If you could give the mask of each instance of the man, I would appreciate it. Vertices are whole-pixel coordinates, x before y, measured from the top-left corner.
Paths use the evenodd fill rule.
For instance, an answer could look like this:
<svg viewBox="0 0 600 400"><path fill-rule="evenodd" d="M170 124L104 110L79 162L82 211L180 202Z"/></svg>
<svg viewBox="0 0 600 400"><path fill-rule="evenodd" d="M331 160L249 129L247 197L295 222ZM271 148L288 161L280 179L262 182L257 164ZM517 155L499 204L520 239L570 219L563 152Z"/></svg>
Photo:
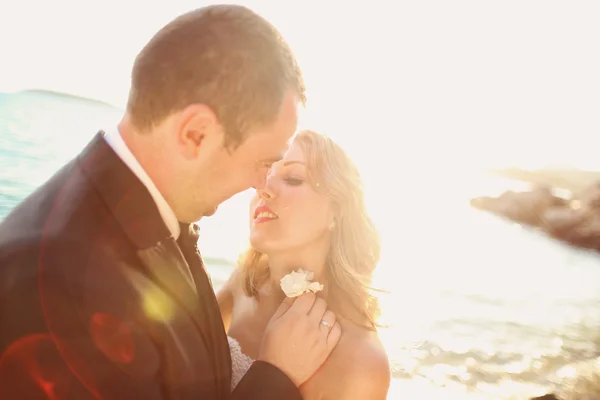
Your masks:
<svg viewBox="0 0 600 400"><path fill-rule="evenodd" d="M178 17L157 33L139 54L133 66L131 90L126 112L118 127L98 134L82 153L12 211L0 226L0 399L227 399L300 399L299 387L321 366L339 340L342 331L334 320L321 324L327 305L311 295L284 302L267 327L259 357L234 392L230 394L231 360L226 336L211 285L195 245L197 238L193 222L213 213L221 202L250 187L262 188L269 166L280 158L297 126L297 107L305 100L303 81L291 51L272 25L243 6L222 5L203 8Z"/></svg>

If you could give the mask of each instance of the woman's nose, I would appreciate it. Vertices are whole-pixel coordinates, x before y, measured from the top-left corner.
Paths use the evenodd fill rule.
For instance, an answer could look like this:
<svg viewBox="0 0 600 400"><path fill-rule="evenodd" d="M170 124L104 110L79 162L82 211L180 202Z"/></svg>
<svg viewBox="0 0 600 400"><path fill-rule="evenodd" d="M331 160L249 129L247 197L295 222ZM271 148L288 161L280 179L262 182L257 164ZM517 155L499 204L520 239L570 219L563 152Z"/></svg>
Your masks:
<svg viewBox="0 0 600 400"><path fill-rule="evenodd" d="M261 189L258 189L257 191L258 195L261 199L268 200L272 199L274 196L274 192L270 189L268 184Z"/></svg>
<svg viewBox="0 0 600 400"><path fill-rule="evenodd" d="M268 200L273 198L276 196L275 192L274 183L271 178L270 176L265 180L265 184L261 187L259 188L255 188L257 189L257 193L259 197L265 200Z"/></svg>

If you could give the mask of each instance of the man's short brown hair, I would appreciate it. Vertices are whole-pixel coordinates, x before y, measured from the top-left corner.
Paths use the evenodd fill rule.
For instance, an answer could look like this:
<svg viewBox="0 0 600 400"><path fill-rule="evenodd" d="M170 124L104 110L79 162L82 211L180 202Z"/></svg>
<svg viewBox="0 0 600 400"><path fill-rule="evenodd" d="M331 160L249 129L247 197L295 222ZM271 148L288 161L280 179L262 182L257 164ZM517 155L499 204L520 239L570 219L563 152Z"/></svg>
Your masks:
<svg viewBox="0 0 600 400"><path fill-rule="evenodd" d="M246 7L234 5L212 5L183 14L162 28L141 51L134 62L131 87L127 108L129 116L137 129L146 130L159 123L172 113L179 111L192 104L205 104L214 111L225 130L227 144L235 145L244 141L244 135L249 129L272 122L277 116L285 95L291 90L298 96L301 102L305 103L305 90L302 75L290 48L273 25Z"/></svg>

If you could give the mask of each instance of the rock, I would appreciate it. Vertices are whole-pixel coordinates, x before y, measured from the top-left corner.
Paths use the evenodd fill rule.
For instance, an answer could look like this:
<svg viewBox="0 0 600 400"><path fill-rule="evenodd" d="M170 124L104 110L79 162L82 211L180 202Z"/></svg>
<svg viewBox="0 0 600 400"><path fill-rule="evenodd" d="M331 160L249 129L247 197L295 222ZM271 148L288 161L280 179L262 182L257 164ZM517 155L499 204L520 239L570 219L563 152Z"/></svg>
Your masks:
<svg viewBox="0 0 600 400"><path fill-rule="evenodd" d="M496 198L490 197L482 197L476 198L471 201L471 205L476 208L486 210L513 220L517 222L533 226L540 226L543 214L549 207L566 206L566 200L553 195L552 191L546 187L538 186L527 192L518 192L508 191Z"/></svg>
<svg viewBox="0 0 600 400"><path fill-rule="evenodd" d="M470 203L473 207L494 213L519 223L539 228L554 238L575 246L600 251L600 181L587 187L570 200L555 196L550 188L543 186L534 187L531 191L523 192L508 191L497 197L481 197L472 199Z"/></svg>
<svg viewBox="0 0 600 400"><path fill-rule="evenodd" d="M592 210L596 210L600 209L600 181L589 186L579 193L576 197L579 201L581 205L581 207Z"/></svg>
<svg viewBox="0 0 600 400"><path fill-rule="evenodd" d="M532 400L561 400L553 394L547 394L545 395L529 399Z"/></svg>
<svg viewBox="0 0 600 400"><path fill-rule="evenodd" d="M551 207L543 212L541 219L540 227L553 237L558 238L566 238L572 234L576 229L586 218L586 213L580 209L574 209L570 207Z"/></svg>

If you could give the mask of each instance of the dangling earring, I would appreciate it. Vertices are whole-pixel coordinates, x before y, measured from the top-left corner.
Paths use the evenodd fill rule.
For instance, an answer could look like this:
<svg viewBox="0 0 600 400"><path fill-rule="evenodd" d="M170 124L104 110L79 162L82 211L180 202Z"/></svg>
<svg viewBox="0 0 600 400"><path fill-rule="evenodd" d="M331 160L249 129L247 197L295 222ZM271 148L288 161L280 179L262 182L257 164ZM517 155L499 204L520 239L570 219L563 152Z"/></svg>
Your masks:
<svg viewBox="0 0 600 400"><path fill-rule="evenodd" d="M336 224L335 223L335 219L334 222L333 220L329 226L329 230L332 231L335 229Z"/></svg>

